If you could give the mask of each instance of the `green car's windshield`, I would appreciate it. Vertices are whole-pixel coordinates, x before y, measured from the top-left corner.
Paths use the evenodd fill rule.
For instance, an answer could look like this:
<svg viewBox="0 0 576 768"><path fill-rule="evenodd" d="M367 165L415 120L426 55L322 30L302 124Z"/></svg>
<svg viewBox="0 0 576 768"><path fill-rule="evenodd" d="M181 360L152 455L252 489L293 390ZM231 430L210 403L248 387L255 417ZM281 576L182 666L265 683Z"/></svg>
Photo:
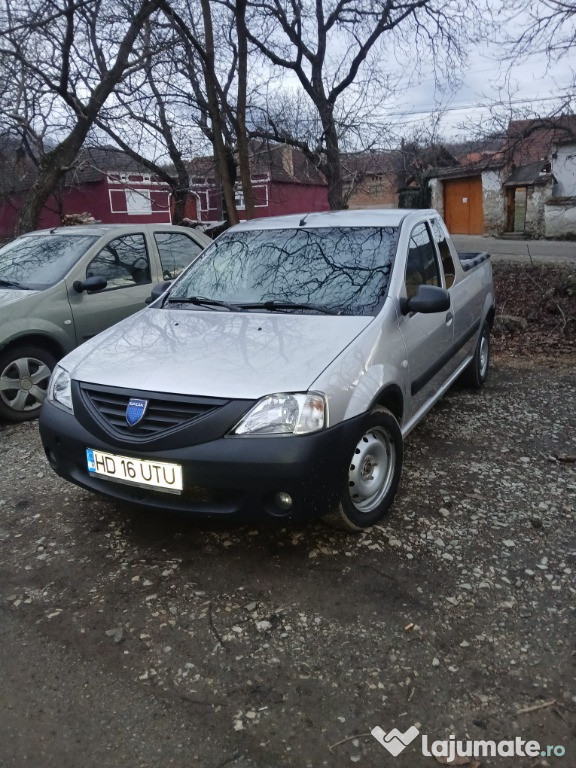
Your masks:
<svg viewBox="0 0 576 768"><path fill-rule="evenodd" d="M192 297L203 297L240 306L248 310L316 312L320 311L354 315L368 315L377 313L385 297L397 240L397 227L345 227L311 228L302 227L297 229L269 229L226 232L199 257L174 287L165 306L188 306L183 302ZM184 301L178 305L178 298Z"/></svg>
<svg viewBox="0 0 576 768"><path fill-rule="evenodd" d="M23 236L9 243L0 250L0 288L20 288L32 290L43 290L60 281L97 238L93 236L61 235L42 234Z"/></svg>

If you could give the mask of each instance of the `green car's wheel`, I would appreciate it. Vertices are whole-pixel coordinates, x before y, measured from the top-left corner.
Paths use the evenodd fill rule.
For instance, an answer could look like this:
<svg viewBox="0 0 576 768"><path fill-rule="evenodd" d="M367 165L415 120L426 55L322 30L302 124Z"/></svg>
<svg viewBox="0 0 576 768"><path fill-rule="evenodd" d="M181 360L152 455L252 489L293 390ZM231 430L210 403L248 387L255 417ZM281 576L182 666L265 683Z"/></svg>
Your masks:
<svg viewBox="0 0 576 768"><path fill-rule="evenodd" d="M0 354L0 418L15 422L20 422L32 419L37 417L41 406L46 396L49 380L56 363L55 357L49 352L33 345L14 346Z"/></svg>

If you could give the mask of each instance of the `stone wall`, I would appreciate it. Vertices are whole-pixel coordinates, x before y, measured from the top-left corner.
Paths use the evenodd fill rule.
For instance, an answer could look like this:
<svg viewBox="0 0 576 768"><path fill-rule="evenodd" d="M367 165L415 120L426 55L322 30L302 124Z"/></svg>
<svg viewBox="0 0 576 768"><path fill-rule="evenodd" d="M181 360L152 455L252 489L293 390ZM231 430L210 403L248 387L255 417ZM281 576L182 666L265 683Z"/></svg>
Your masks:
<svg viewBox="0 0 576 768"><path fill-rule="evenodd" d="M482 173L483 204L484 222L484 233L487 235L493 235L500 234L504 231L506 223L506 201L502 186L502 180L498 171L490 170Z"/></svg>

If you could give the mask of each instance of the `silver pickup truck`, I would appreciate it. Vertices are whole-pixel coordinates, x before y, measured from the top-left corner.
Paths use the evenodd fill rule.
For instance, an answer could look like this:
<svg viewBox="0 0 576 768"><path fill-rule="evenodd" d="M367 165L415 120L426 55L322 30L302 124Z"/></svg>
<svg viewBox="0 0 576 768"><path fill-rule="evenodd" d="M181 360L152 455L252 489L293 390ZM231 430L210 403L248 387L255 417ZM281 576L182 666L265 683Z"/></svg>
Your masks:
<svg viewBox="0 0 576 768"><path fill-rule="evenodd" d="M39 423L47 458L57 474L85 488L144 506L216 516L304 519L320 515L356 531L377 523L391 507L400 481L404 438L460 375L473 387L482 387L488 375L490 332L494 317L494 298L489 254L458 255L436 210L368 210L311 214L247 221L223 233L174 283L161 286L149 307L83 344L60 362L52 377Z"/></svg>

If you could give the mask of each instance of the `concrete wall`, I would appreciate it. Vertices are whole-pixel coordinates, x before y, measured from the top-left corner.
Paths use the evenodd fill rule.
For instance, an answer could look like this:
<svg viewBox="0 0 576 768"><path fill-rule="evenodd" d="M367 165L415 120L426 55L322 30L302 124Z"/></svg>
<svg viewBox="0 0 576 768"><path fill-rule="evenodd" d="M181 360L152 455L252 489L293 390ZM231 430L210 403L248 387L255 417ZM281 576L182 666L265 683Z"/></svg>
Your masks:
<svg viewBox="0 0 576 768"><path fill-rule="evenodd" d="M428 183L431 193L431 207L437 210L444 217L444 209L443 186L442 180L435 178L431 178Z"/></svg>
<svg viewBox="0 0 576 768"><path fill-rule="evenodd" d="M526 216L524 232L528 236L539 238L545 236L545 219L544 210L546 200L551 197L553 188L552 182L545 185L540 185L527 188Z"/></svg>
<svg viewBox="0 0 576 768"><path fill-rule="evenodd" d="M557 185L554 193L558 197L576 196L576 142L557 147L552 158L551 170L557 181Z"/></svg>
<svg viewBox="0 0 576 768"><path fill-rule="evenodd" d="M482 173L483 202L484 220L484 233L490 235L498 234L503 232L505 228L506 218L506 202L502 187L502 180L498 171L490 170Z"/></svg>
<svg viewBox="0 0 576 768"><path fill-rule="evenodd" d="M545 236L548 238L576 237L576 196L560 204L554 203L545 205L544 210Z"/></svg>

